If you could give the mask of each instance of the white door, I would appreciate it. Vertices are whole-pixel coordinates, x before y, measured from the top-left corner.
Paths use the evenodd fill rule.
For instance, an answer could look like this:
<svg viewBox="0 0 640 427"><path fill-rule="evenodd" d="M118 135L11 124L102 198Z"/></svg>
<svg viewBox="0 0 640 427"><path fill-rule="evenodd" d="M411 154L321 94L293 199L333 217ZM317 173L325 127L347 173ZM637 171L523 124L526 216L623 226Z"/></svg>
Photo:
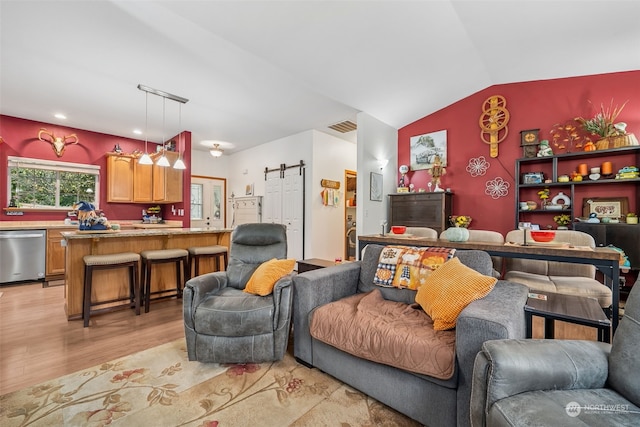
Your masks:
<svg viewBox="0 0 640 427"><path fill-rule="evenodd" d="M226 214L225 207L226 181L222 179L195 177L191 177L191 226L195 228L216 228L220 229L225 228L225 218Z"/></svg>
<svg viewBox="0 0 640 427"><path fill-rule="evenodd" d="M285 169L284 178L280 178L280 170L268 173L265 190L263 217L263 222L284 224L287 229L287 240L288 252L287 257L299 260L303 259L304 237L303 232L304 228L303 213L304 199L303 195L304 181L299 168Z"/></svg>
<svg viewBox="0 0 640 427"><path fill-rule="evenodd" d="M282 222L287 228L288 258L303 259L303 232L304 228L303 215L303 207L304 203L303 194L303 177L300 172L299 168L286 169L282 189Z"/></svg>

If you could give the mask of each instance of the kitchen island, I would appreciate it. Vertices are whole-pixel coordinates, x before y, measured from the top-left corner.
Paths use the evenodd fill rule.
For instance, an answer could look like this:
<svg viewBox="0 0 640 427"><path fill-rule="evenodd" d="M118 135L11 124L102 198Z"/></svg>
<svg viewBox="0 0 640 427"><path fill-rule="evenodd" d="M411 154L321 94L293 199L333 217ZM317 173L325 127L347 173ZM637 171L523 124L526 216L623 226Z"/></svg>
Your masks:
<svg viewBox="0 0 640 427"><path fill-rule="evenodd" d="M223 245L229 248L231 229L187 228L159 228L153 229L90 231L70 231L61 233L66 243L65 267L65 309L68 320L82 319L84 272L83 256L88 255L100 255L127 252L139 253L145 250L170 249L186 249L193 246ZM129 295L129 286L125 269L95 271L93 275L93 290L92 301L96 302L124 298ZM151 292L175 289L175 264L170 264L154 265L151 287ZM213 260L202 259L200 272L213 271Z"/></svg>

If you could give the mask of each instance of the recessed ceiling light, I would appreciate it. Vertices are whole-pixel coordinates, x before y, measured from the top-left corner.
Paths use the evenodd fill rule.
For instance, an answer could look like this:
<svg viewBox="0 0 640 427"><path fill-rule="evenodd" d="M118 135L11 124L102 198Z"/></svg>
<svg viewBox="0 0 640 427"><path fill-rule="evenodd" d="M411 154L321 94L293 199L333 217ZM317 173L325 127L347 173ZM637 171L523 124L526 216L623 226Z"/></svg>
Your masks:
<svg viewBox="0 0 640 427"><path fill-rule="evenodd" d="M54 117L60 119L67 119L66 115L65 115L61 113L58 113L54 114Z"/></svg>
<svg viewBox="0 0 640 427"><path fill-rule="evenodd" d="M138 129L134 129L133 132L133 133L137 135L141 135L142 133L142 131Z"/></svg>

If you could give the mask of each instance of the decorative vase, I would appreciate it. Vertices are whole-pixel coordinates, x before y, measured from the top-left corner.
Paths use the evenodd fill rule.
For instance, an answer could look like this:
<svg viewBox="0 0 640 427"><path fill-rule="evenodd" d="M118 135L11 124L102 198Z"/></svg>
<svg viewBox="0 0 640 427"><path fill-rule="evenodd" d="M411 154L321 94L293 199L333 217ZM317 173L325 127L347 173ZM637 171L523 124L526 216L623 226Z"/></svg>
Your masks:
<svg viewBox="0 0 640 427"><path fill-rule="evenodd" d="M467 228L459 227L450 227L444 231L443 236L446 240L453 242L463 242L469 240L469 231Z"/></svg>

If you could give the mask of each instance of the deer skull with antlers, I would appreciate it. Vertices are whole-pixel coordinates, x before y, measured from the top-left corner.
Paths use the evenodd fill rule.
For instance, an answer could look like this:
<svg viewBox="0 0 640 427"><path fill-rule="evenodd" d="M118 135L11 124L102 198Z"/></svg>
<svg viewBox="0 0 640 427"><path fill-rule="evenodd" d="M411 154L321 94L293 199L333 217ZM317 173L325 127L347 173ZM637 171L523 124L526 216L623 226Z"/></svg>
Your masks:
<svg viewBox="0 0 640 427"><path fill-rule="evenodd" d="M45 142L50 143L55 153L58 157L62 157L66 145L71 145L79 143L79 139L76 134L72 134L65 136L60 137L56 137L53 133L46 130L47 129L42 128L38 134L38 140ZM43 139L42 135L44 135L49 138Z"/></svg>

